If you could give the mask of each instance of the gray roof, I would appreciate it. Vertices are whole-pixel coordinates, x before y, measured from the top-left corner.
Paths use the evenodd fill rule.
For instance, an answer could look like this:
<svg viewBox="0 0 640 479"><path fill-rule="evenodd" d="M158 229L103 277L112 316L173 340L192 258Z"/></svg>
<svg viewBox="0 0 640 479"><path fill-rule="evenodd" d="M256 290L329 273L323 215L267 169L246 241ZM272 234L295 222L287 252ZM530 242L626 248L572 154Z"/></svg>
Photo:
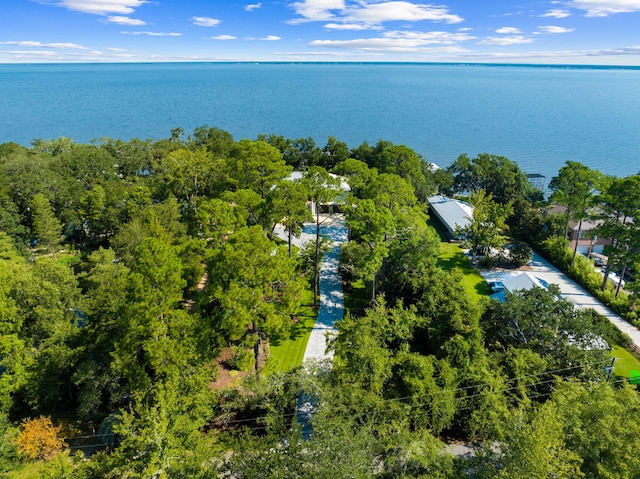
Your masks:
<svg viewBox="0 0 640 479"><path fill-rule="evenodd" d="M473 206L465 202L439 195L434 195L428 199L430 205L432 209L449 230L451 233L455 232L457 228L463 228L469 225L473 216Z"/></svg>

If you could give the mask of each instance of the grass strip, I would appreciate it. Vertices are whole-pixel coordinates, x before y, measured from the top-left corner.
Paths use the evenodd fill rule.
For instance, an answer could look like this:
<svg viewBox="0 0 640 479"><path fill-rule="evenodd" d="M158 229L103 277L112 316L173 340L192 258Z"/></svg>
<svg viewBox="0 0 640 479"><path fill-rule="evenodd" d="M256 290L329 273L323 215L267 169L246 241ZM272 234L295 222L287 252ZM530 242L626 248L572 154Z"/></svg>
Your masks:
<svg viewBox="0 0 640 479"><path fill-rule="evenodd" d="M640 370L640 359L635 355L623 346L618 345L614 345L610 355L616 358L614 365L614 375L627 378L630 377L629 370Z"/></svg>
<svg viewBox="0 0 640 479"><path fill-rule="evenodd" d="M302 365L307 344L317 318L317 311L313 306L313 294L311 290L306 290L303 299L302 304L296 315L298 320L292 327L291 335L288 339L282 340L278 338L272 338L270 345L270 355L263 371L265 375L276 373L286 373Z"/></svg>

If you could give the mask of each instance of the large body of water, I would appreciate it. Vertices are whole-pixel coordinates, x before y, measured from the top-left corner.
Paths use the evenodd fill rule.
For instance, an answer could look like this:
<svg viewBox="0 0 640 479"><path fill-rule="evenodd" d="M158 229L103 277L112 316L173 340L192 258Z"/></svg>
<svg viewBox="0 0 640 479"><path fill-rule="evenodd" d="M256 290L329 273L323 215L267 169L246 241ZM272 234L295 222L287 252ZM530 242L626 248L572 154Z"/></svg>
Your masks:
<svg viewBox="0 0 640 479"><path fill-rule="evenodd" d="M124 64L0 65L0 142L14 141L28 146L34 138L50 139L65 136L82 143L101 137L155 139L169 137L171 128L182 127L187 134L200 125L216 126L231 133L236 140L273 133L290 138L313 137L321 147L331 135L354 147L365 141L373 143L380 139L409 146L431 161L446 167L462 153L472 156L485 152L505 156L518 163L525 172L543 174L550 179L567 160L576 160L611 175L624 176L640 172L640 69L574 68L423 64Z"/></svg>

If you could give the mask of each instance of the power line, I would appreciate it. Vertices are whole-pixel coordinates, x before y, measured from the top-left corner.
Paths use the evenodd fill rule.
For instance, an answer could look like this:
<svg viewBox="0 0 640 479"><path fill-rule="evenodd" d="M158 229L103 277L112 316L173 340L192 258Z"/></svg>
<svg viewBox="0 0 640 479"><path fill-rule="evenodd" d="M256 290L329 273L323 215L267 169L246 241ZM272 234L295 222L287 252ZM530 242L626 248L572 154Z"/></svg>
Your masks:
<svg viewBox="0 0 640 479"><path fill-rule="evenodd" d="M395 398L380 399L374 404L365 405L365 407L370 408L380 404L389 403L393 401L403 401L426 397L432 397L449 393L468 390L483 387L493 387L496 383L481 383L477 384L450 389L442 389L438 391ZM445 398L444 401L466 401L474 398L517 390L523 387L529 387L538 386L555 382L559 378L554 378L532 383L520 384L506 388L482 392L467 396L455 396L452 398ZM535 374L501 380L503 384L509 383L513 381L539 377L547 375L595 366L608 363L608 360L591 363L583 363L573 366L543 372ZM409 404L405 403L400 407L385 410L369 411L364 411L352 414L345 417L356 418L371 413L379 413L412 409L417 407L432 406L439 404L430 402L429 403ZM257 422L262 419L266 419L267 415L243 419L224 421L224 425L230 425L254 422ZM278 417L287 418L295 416L297 413L288 413ZM567 375L559 379L569 379L577 375ZM265 426L257 428L261 430L267 428ZM454 412L464 409L456 408ZM255 428L249 428L251 431Z"/></svg>

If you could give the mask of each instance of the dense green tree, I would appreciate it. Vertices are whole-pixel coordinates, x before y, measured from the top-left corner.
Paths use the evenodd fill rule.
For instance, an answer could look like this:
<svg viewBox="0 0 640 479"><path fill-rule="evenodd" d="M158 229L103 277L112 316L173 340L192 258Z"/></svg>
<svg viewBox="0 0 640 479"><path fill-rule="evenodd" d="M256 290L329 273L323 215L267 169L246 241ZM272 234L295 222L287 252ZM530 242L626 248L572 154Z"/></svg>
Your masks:
<svg viewBox="0 0 640 479"><path fill-rule="evenodd" d="M279 150L264 141L253 141L245 139L237 143L231 151L227 163L227 173L235 189L249 189L259 194L262 199L266 198L268 191L280 180L284 179L293 169L285 163Z"/></svg>
<svg viewBox="0 0 640 479"><path fill-rule="evenodd" d="M329 170L349 157L349 149L346 143L343 142L332 136L329 136L326 144L322 150L322 155L319 159L318 166L321 166L326 169Z"/></svg>
<svg viewBox="0 0 640 479"><path fill-rule="evenodd" d="M129 308L118 327L125 328L126 332L115 344L113 368L125 377L130 391L146 391L155 383L171 375L178 375L181 370L191 364L192 359L197 353L193 334L195 317L189 314L180 304L186 284L182 274L183 266L175 247L163 239L150 237L146 239L136 248L129 289Z"/></svg>
<svg viewBox="0 0 640 479"><path fill-rule="evenodd" d="M605 247L608 258L602 285L602 291L606 286L608 277L613 267L619 267L622 279L627 267L639 261L640 235L638 224L636 219L640 211L640 175L623 178L612 178L604 191L596 197L597 210L594 216L600 223L595 230L599 236L611 239L611 244Z"/></svg>
<svg viewBox="0 0 640 479"><path fill-rule="evenodd" d="M602 378L607 360L607 350L601 347L603 330L595 324L589 311L575 309L573 304L559 297L557 288L552 285L549 290L538 288L507 295L507 301L503 303L493 301L487 308L482 318L487 346L490 350L506 352L509 347L525 348L535 352L543 358L552 369L576 365L567 371L567 375L588 378Z"/></svg>
<svg viewBox="0 0 640 479"><path fill-rule="evenodd" d="M62 236L62 226L60 222L56 217L47 198L41 192L34 196L32 204L32 213L33 235L37 240L39 245L47 249L56 247L61 242Z"/></svg>
<svg viewBox="0 0 640 479"><path fill-rule="evenodd" d="M147 174L151 173L155 158L158 153L151 140L142 140L135 138L128 141L116 140L109 138L102 138L100 144L101 148L106 149L113 158L118 172L119 177L127 181L143 179Z"/></svg>
<svg viewBox="0 0 640 479"><path fill-rule="evenodd" d="M573 161L567 161L565 165L560 170L557 176L553 177L549 185L551 192L550 201L557 203L566 207L564 237L567 237L570 221L578 221L578 237L580 237L582 221L587 218L590 209L593 205L593 201L602 180L602 175L598 172L589 168L581 163ZM572 263L575 259L578 245L576 241Z"/></svg>
<svg viewBox="0 0 640 479"><path fill-rule="evenodd" d="M17 207L19 215L28 216L34 196L39 193L44 194L50 202L54 201L57 193L60 189L64 179L60 177L59 173L52 168L52 158L46 154L30 154L23 151L19 151L0 160L0 189L1 195L11 199Z"/></svg>
<svg viewBox="0 0 640 479"><path fill-rule="evenodd" d="M459 230L464 235L470 246L473 254L489 255L492 249L502 250L507 241L506 233L508 228L506 221L512 210L510 204L504 205L494 201L491 193L487 194L484 190L481 189L473 194L470 201L474 208L472 217L468 226Z"/></svg>
<svg viewBox="0 0 640 479"><path fill-rule="evenodd" d="M364 194L364 190L367 185L374 180L378 173L376 168L369 168L367 164L363 161L351 158L347 158L347 159L339 163L334 168L330 169L332 173L345 177L350 187L351 191L357 198Z"/></svg>
<svg viewBox="0 0 640 479"><path fill-rule="evenodd" d="M523 241L533 244L542 240L546 237L547 233L545 230L544 220L540 208L534 207L528 199L520 196L515 198L512 203L513 213L507 220L510 234L515 237Z"/></svg>
<svg viewBox="0 0 640 479"><path fill-rule="evenodd" d="M83 352L73 376L74 383L78 389L77 415L85 420L92 420L108 413L123 403L128 391L123 387L121 374L112 366L113 354L115 350L115 344L123 338L127 331L121 327L127 323L130 309L130 284L131 278L129 269L122 262L118 261L113 250L107 249L100 249L89 255L87 270L81 277L81 284L87 299L84 325L80 341Z"/></svg>
<svg viewBox="0 0 640 479"><path fill-rule="evenodd" d="M371 284L371 301L374 302L377 293L376 278L383 265L384 260L388 255L389 244L386 237L392 233L394 223L392 211L382 206L376 206L373 200L366 199L362 200L352 200L346 211L346 215L352 241L343 247L343 268L347 268L353 277L360 278Z"/></svg>
<svg viewBox="0 0 640 479"><path fill-rule="evenodd" d="M289 256L292 256L292 237L300 235L305 222L313 221L313 216L307 204L308 194L302 183L285 180L276 184L268 195L266 207L269 216L274 222L283 224L288 236L288 244Z"/></svg>
<svg viewBox="0 0 640 479"><path fill-rule="evenodd" d="M201 432L209 419L213 403L212 391L208 387L209 380L205 371L192 367L187 367L175 375L172 375L154 385L152 389L145 394L137 393L133 395L130 406L120 412L113 431L123 438L117 449L95 465L93 474L104 478L143 477L171 478L178 477L201 478L212 477L216 463L212 450L212 439ZM90 468L86 466L81 466L79 471Z"/></svg>
<svg viewBox="0 0 640 479"><path fill-rule="evenodd" d="M20 213L15 203L8 198L4 198L0 197L0 231L6 233L12 240L15 246L23 250L27 244L29 239L29 231L25 224L24 218Z"/></svg>
<svg viewBox="0 0 640 479"><path fill-rule="evenodd" d="M459 156L447 169L453 176L453 185L452 189L454 193L474 193L483 188L487 194L491 194L496 202L503 204L511 203L516 197L529 195L531 187L526 176L515 163L505 157L483 153L472 159L465 154Z"/></svg>
<svg viewBox="0 0 640 479"><path fill-rule="evenodd" d="M380 156L381 161L377 167L381 173L391 173L396 174L409 182L412 186L417 196L424 202L435 190L435 186L431 174L428 170L426 175L422 165L429 165L421 156L411 149L404 145L392 145L383 150Z"/></svg>
<svg viewBox="0 0 640 479"><path fill-rule="evenodd" d="M574 381L560 382L551 398L551 403L557 408L559 416L563 419L566 448L581 458L580 468L585 477L594 478L611 479L623 477L637 477L640 472L640 458L637 453L640 434L640 427L634 419L640 412L640 395L631 386L613 387L606 383L579 383Z"/></svg>
<svg viewBox="0 0 640 479"><path fill-rule="evenodd" d="M235 143L231 134L217 127L210 127L205 125L195 129L193 135L189 140L195 148L200 148L204 147L208 152L212 154L214 158L226 158L234 147Z"/></svg>
<svg viewBox="0 0 640 479"><path fill-rule="evenodd" d="M236 215L234 206L230 203L221 199L214 198L201 202L196 213L196 221L198 228L199 235L205 238L208 242L215 246L220 246L229 235L239 228L245 225L244 217Z"/></svg>
<svg viewBox="0 0 640 479"><path fill-rule="evenodd" d="M234 191L227 191L222 195L222 199L232 205L239 225L249 225L247 226L261 225L266 231L272 226L265 223L265 200L256 192L250 189L241 189Z"/></svg>
<svg viewBox="0 0 640 479"><path fill-rule="evenodd" d="M563 417L553 403L547 403L529 418L526 412L519 411L515 412L506 439L497 447L498 451L491 451L488 446L476 476L482 478L505 478L513 479L525 477L540 479L552 477L565 478L577 478L584 477L580 470L580 458L577 454L566 447L563 425Z"/></svg>
<svg viewBox="0 0 640 479"><path fill-rule="evenodd" d="M210 311L220 323L216 325L230 340L237 340L243 337L250 327L257 328L261 331L284 338L288 337L291 325L291 316L300 304L302 287L301 278L295 273L296 261L288 256L286 248L277 246L266 235L260 227L256 226L242 229L234 233L222 247L212 252L208 264L210 283L207 290L207 298L214 310Z"/></svg>
<svg viewBox="0 0 640 479"><path fill-rule="evenodd" d="M226 164L224 159L214 159L211 153L204 148L190 150L182 148L171 152L154 167L154 178L157 185L157 191L161 198L175 197L181 205L181 214L193 224L200 197L209 197L221 193L226 188Z"/></svg>
<svg viewBox="0 0 640 479"><path fill-rule="evenodd" d="M317 146L313 138L309 137L307 138L299 138L292 141L292 149L288 154L286 158L287 163L294 167L295 170L303 171L314 166L318 166L323 151Z"/></svg>

